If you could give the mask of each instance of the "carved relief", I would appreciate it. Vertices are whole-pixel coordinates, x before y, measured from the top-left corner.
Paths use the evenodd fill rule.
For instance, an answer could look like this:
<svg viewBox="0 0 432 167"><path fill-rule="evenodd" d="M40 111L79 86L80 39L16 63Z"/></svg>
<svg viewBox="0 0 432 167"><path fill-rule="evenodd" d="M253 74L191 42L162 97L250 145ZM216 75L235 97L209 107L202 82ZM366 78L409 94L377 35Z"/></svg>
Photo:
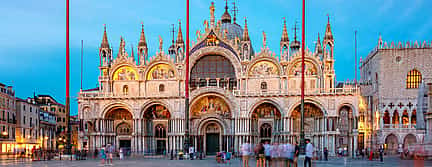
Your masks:
<svg viewBox="0 0 432 167"><path fill-rule="evenodd" d="M259 105L254 111L252 114L252 118L256 119L259 118L280 118L281 116L281 114L277 108L273 105L268 103L264 103L264 104Z"/></svg>
<svg viewBox="0 0 432 167"><path fill-rule="evenodd" d="M317 75L317 68L310 62L305 61L305 75ZM302 69L302 65L301 67L302 63L301 62L297 62L291 69L289 72L289 76L290 75L298 76L301 75Z"/></svg>
<svg viewBox="0 0 432 167"><path fill-rule="evenodd" d="M197 118L203 115L212 114L217 114L224 117L230 117L231 113L230 114L229 108L225 101L221 98L216 96L211 95L203 97L196 102L195 103L191 108L191 116Z"/></svg>
<svg viewBox="0 0 432 167"><path fill-rule="evenodd" d="M149 71L147 75L147 80L151 80L166 79L174 79L175 77L174 69L169 65L167 64L160 64L153 66Z"/></svg>
<svg viewBox="0 0 432 167"><path fill-rule="evenodd" d="M127 66L124 66L118 69L114 72L113 80L136 80L138 79L138 75L136 71L136 70L131 67Z"/></svg>
<svg viewBox="0 0 432 167"><path fill-rule="evenodd" d="M279 71L276 65L273 63L269 61L261 61L253 65L249 73L249 75L279 75Z"/></svg>

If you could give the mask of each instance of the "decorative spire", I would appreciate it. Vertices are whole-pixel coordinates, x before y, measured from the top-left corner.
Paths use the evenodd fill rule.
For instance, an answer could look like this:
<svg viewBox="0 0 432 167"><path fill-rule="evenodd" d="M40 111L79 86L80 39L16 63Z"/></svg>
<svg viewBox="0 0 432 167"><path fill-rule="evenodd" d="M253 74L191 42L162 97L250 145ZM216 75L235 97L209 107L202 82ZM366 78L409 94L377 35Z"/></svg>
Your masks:
<svg viewBox="0 0 432 167"><path fill-rule="evenodd" d="M299 50L300 48L300 43L301 42L297 41L297 28L298 30L297 25L297 21L296 21L293 29L294 31L294 41L292 41L290 45L291 45L291 49L294 50Z"/></svg>
<svg viewBox="0 0 432 167"><path fill-rule="evenodd" d="M142 30L140 36L140 40L138 46L147 46L146 40L144 32L144 26L142 22Z"/></svg>
<svg viewBox="0 0 432 167"><path fill-rule="evenodd" d="M283 19L284 21L283 34L282 35L281 42L289 42L289 39L287 31L286 22L285 16Z"/></svg>
<svg viewBox="0 0 432 167"><path fill-rule="evenodd" d="M214 2L211 2L211 5L209 9L210 9L210 26L213 27L215 26L215 14L214 16L215 9Z"/></svg>
<svg viewBox="0 0 432 167"><path fill-rule="evenodd" d="M131 57L133 61L135 61L135 57L133 48L133 44L131 44L131 53L130 57Z"/></svg>
<svg viewBox="0 0 432 167"><path fill-rule="evenodd" d="M122 36L121 35L120 44L119 50L118 54L120 55L124 55L125 51L125 42Z"/></svg>
<svg viewBox="0 0 432 167"><path fill-rule="evenodd" d="M250 40L248 32L247 21L247 20L245 16L245 25L243 35L243 41L249 41Z"/></svg>
<svg viewBox="0 0 432 167"><path fill-rule="evenodd" d="M104 23L104 32L102 42L101 44L101 48L110 48L107 37L106 26Z"/></svg>
<svg viewBox="0 0 432 167"><path fill-rule="evenodd" d="M161 54L163 50L163 40L161 36L159 36L159 46L160 44L159 49L159 50Z"/></svg>
<svg viewBox="0 0 432 167"><path fill-rule="evenodd" d="M327 14L328 20L327 27L326 25L326 30L324 38L324 40L333 40L333 37L331 29L330 20L329 14Z"/></svg>
<svg viewBox="0 0 432 167"><path fill-rule="evenodd" d="M322 53L322 48L320 40L320 36L318 32L318 38L316 43L315 52L318 53Z"/></svg>
<svg viewBox="0 0 432 167"><path fill-rule="evenodd" d="M264 50L266 47L266 43L267 37L266 39L266 34L263 30L263 46Z"/></svg>
<svg viewBox="0 0 432 167"><path fill-rule="evenodd" d="M231 23L231 17L228 11L228 0L224 0L226 1L225 11L224 14L223 14L221 19L222 23Z"/></svg>
<svg viewBox="0 0 432 167"><path fill-rule="evenodd" d="M179 28L177 36L177 40L176 41L177 44L184 43L184 41L182 35L181 25L181 21L179 19Z"/></svg>

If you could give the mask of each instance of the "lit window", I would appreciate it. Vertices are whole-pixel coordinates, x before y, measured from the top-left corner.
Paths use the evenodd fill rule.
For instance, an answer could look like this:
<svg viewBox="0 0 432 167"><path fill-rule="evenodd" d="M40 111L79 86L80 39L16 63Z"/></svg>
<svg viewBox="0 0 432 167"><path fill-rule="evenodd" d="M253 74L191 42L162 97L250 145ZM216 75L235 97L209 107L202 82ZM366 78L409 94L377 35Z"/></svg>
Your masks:
<svg viewBox="0 0 432 167"><path fill-rule="evenodd" d="M407 76L406 83L406 87L407 89L418 88L421 82L422 78L422 76L420 72L415 69L414 69L410 71L409 71Z"/></svg>

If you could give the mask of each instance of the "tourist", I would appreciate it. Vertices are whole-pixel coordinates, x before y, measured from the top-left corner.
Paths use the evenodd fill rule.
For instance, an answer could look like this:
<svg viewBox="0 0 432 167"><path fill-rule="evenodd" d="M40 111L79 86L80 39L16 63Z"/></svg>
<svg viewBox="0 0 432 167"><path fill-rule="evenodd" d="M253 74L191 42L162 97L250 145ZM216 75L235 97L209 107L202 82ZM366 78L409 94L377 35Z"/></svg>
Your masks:
<svg viewBox="0 0 432 167"><path fill-rule="evenodd" d="M123 148L120 148L119 151L119 159L122 160L124 159L124 152Z"/></svg>
<svg viewBox="0 0 432 167"><path fill-rule="evenodd" d="M286 161L286 165L291 167L292 165L293 167L294 155L295 149L294 145L293 145L288 142L287 141L286 148L287 149L285 153L286 153L287 160Z"/></svg>
<svg viewBox="0 0 432 167"><path fill-rule="evenodd" d="M269 143L269 141L266 141L264 145L264 150L265 162L266 166L272 166L270 165L271 159L271 147L272 147Z"/></svg>
<svg viewBox="0 0 432 167"><path fill-rule="evenodd" d="M269 164L269 166L278 167L277 164L279 156L278 143L276 142L274 142L272 146L271 144L270 150L271 158L271 164Z"/></svg>
<svg viewBox="0 0 432 167"><path fill-rule="evenodd" d="M251 149L250 147L249 140L245 143L243 143L241 148L243 167L249 167L249 163L250 149Z"/></svg>
<svg viewBox="0 0 432 167"><path fill-rule="evenodd" d="M112 145L108 144L107 147L107 154L108 152L107 156L108 154L107 164L111 164L112 166L113 157L114 147Z"/></svg>
<svg viewBox="0 0 432 167"><path fill-rule="evenodd" d="M257 167L264 167L265 165L264 152L264 148L262 143L258 143L260 144L257 144L254 150L256 156L257 164L256 162Z"/></svg>
<svg viewBox="0 0 432 167"><path fill-rule="evenodd" d="M324 157L325 161L328 161L328 151L327 147L324 147Z"/></svg>
<svg viewBox="0 0 432 167"><path fill-rule="evenodd" d="M306 148L305 152L306 152L304 164L304 167L306 167L308 165L310 167L312 166L313 151L314 149L312 144L311 144L309 139L306 139Z"/></svg>
<svg viewBox="0 0 432 167"><path fill-rule="evenodd" d="M298 146L297 142L294 142L294 158L293 163L294 167L297 167L298 165L298 159L300 151L300 147Z"/></svg>
<svg viewBox="0 0 432 167"><path fill-rule="evenodd" d="M100 151L100 156L99 154L101 162L101 166L104 166L105 165L105 161L107 157L106 156L105 149L103 146Z"/></svg>
<svg viewBox="0 0 432 167"><path fill-rule="evenodd" d="M232 153L228 151L226 154L226 163L230 164L230 160L232 156Z"/></svg>
<svg viewBox="0 0 432 167"><path fill-rule="evenodd" d="M380 161L383 162L383 153L384 151L382 147L380 147L379 152Z"/></svg>
<svg viewBox="0 0 432 167"><path fill-rule="evenodd" d="M195 159L193 158L194 154L194 147L192 146L189 147L189 152L190 160L191 160Z"/></svg>

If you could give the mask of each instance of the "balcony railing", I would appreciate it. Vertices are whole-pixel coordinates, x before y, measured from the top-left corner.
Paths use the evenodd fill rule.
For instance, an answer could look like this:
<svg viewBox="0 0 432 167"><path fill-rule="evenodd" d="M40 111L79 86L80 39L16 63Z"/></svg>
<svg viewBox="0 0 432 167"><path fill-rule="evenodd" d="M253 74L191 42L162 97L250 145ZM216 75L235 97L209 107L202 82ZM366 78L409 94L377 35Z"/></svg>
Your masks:
<svg viewBox="0 0 432 167"><path fill-rule="evenodd" d="M220 83L212 84L208 84L197 86L200 84L194 84L196 85L189 90L195 90L213 88L222 88L236 96L300 96L301 94L300 89L276 90L269 90L265 89L257 91L245 90L239 90L235 89L236 82L233 82L228 85L227 83ZM305 89L305 96L314 96L318 95L322 96L331 95L329 96L336 95L357 95L360 93L359 88L332 88L328 89L322 88L318 88L314 89ZM128 95L118 94L114 94L111 92L81 92L80 95L81 98L99 98L122 97L129 97ZM183 94L183 91L179 93Z"/></svg>

